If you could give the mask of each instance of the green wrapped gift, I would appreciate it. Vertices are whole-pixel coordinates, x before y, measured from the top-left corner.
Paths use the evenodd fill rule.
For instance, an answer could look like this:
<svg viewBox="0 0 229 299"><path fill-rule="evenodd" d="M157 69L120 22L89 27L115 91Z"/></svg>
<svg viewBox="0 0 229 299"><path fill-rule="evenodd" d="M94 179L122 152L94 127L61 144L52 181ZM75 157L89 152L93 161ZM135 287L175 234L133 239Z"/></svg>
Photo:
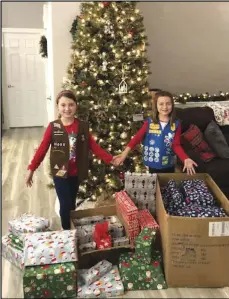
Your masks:
<svg viewBox="0 0 229 299"><path fill-rule="evenodd" d="M156 230L153 228L144 227L138 236L136 237L135 242L135 252L137 255L141 255L143 259L144 259L146 263L150 263L152 259L153 247L153 242L155 241L156 235Z"/></svg>
<svg viewBox="0 0 229 299"><path fill-rule="evenodd" d="M10 246L17 249L22 251L23 249L23 242L17 237L19 236L14 235L11 233L7 235L9 236L8 237L10 242Z"/></svg>
<svg viewBox="0 0 229 299"><path fill-rule="evenodd" d="M154 251L152 254L152 260L150 264L146 263L144 259L140 256L136 256L136 255L129 252L121 254L119 260L119 270L120 274L125 290L158 290L167 288L167 287L161 265L161 257L159 251Z"/></svg>
<svg viewBox="0 0 229 299"><path fill-rule="evenodd" d="M68 263L55 264L39 266L33 266L25 267L25 270L23 278L23 284L24 298L69 298L77 296L77 289L76 268L76 264L73 262L66 262Z"/></svg>

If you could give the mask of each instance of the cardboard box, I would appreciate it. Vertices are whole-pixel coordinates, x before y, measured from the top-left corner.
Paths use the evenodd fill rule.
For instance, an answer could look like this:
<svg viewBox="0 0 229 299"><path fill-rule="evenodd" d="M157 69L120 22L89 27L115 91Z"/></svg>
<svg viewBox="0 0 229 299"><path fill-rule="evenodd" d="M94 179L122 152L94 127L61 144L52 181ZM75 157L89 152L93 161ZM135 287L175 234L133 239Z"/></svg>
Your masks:
<svg viewBox="0 0 229 299"><path fill-rule="evenodd" d="M71 229L76 229L73 223L72 219L76 219L75 218L79 219L85 217L98 215L109 216L117 215L116 209L116 205L111 205L113 206L106 206L90 209L81 210L75 211L71 211L71 221L70 219L71 225ZM95 252L101 252L109 250L114 250L117 248L121 248L123 247L130 248L130 247L129 243L128 245L115 246L115 247L108 248L101 250L93 250L81 253L79 253L81 256ZM125 226L125 224L123 220L120 215L118 217L123 225L124 225L126 233L126 236L129 237L128 235L128 231Z"/></svg>
<svg viewBox="0 0 229 299"><path fill-rule="evenodd" d="M170 179L180 182L185 179L201 179L205 181L209 189L219 202L229 216L229 202L228 200L213 180L208 174L196 174L192 176L180 173L172 174L158 174L156 194L156 211L161 233L166 280L169 287L220 287L229 286L229 217L217 218L219 217L209 218L193 218L174 216L169 216L166 212L161 196L160 187L165 186Z"/></svg>

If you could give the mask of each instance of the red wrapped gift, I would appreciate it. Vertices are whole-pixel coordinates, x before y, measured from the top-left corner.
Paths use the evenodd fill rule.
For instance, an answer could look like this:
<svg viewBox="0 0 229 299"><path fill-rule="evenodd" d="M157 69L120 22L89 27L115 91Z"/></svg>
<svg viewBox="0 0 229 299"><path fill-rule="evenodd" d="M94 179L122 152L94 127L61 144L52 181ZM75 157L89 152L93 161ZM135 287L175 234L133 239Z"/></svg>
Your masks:
<svg viewBox="0 0 229 299"><path fill-rule="evenodd" d="M138 220L141 230L145 227L157 229L159 229L159 225L158 224L152 215L150 214L149 210L139 210L138 213Z"/></svg>
<svg viewBox="0 0 229 299"><path fill-rule="evenodd" d="M125 191L119 191L121 192L116 192L115 196L117 213L123 221L125 223L125 227L128 232L129 237L131 246L134 247L135 241L135 239L138 235L140 231L138 220L138 209Z"/></svg>
<svg viewBox="0 0 229 299"><path fill-rule="evenodd" d="M103 222L105 223L96 223L93 236L96 243L97 250L98 249L110 248L112 246L111 241L111 235L109 235L108 230L108 222Z"/></svg>

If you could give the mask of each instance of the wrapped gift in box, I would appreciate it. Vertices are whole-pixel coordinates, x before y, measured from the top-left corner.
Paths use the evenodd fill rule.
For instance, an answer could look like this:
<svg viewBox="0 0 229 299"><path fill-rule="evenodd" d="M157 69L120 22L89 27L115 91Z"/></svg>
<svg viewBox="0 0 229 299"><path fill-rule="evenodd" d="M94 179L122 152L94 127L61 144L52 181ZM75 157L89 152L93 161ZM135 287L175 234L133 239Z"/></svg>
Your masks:
<svg viewBox="0 0 229 299"><path fill-rule="evenodd" d="M167 287L161 265L161 257L159 252L155 251L152 258L151 264L145 263L141 256L136 257L136 256L129 252L127 253L121 253L119 261L119 268L120 274L125 290L158 290L167 288Z"/></svg>
<svg viewBox="0 0 229 299"><path fill-rule="evenodd" d="M113 246L122 246L129 245L129 238L125 237L122 237L118 238L114 238L113 241Z"/></svg>
<svg viewBox="0 0 229 299"><path fill-rule="evenodd" d="M159 226L153 216L152 216L148 210L139 210L138 213L138 219L141 230L145 227L153 228L157 230L159 229Z"/></svg>
<svg viewBox="0 0 229 299"><path fill-rule="evenodd" d="M123 225L119 219L116 215L112 216L105 217L105 220L108 221L109 225L109 232L113 238L117 238L125 236L125 229Z"/></svg>
<svg viewBox="0 0 229 299"><path fill-rule="evenodd" d="M102 215L96 215L94 216L89 216L78 219L73 219L73 222L75 226L81 226L93 224L101 222L105 221L104 220L104 216Z"/></svg>
<svg viewBox="0 0 229 299"><path fill-rule="evenodd" d="M78 289L78 297L83 298L104 298L111 297L120 296L124 295L124 287L120 277L119 271L117 266L113 266L112 269L103 276L98 280L93 283L89 286L82 283L80 276L85 274L85 270L79 270Z"/></svg>
<svg viewBox="0 0 229 299"><path fill-rule="evenodd" d="M79 245L79 251L83 253L84 252L92 251L96 249L96 244L93 240L93 242L91 242Z"/></svg>
<svg viewBox="0 0 229 299"><path fill-rule="evenodd" d="M43 232L31 234L26 234L24 246L25 256L25 261L24 259L25 266L52 264L60 263L77 261L78 259L76 245L76 230L65 230L63 231Z"/></svg>
<svg viewBox="0 0 229 299"><path fill-rule="evenodd" d="M137 237L136 236L135 243L135 251L136 255L140 255L144 259L146 263L151 263L153 250L153 242L155 241L156 235L156 230L153 228L144 227L143 229Z"/></svg>
<svg viewBox="0 0 229 299"><path fill-rule="evenodd" d="M135 241L136 236L138 235L140 231L137 214L138 214L138 210L137 208L131 199L127 194L125 191L115 192L116 207L118 216L122 218L130 240L130 244L133 248L134 247Z"/></svg>
<svg viewBox="0 0 229 299"><path fill-rule="evenodd" d="M95 227L95 225L93 224L88 224L90 225L77 226L76 229L76 234L79 244L83 244L88 243L93 241L93 235Z"/></svg>
<svg viewBox="0 0 229 299"><path fill-rule="evenodd" d="M86 271L86 272L82 274L82 278L85 284L89 285L101 278L104 275L112 269L112 264L106 260L102 260L94 266Z"/></svg>
<svg viewBox="0 0 229 299"><path fill-rule="evenodd" d="M21 243L19 241L17 246L14 246L12 240L12 235L10 239L9 235L6 235L2 237L2 256L9 261L15 266L20 269L24 269L24 254L22 245L20 248Z"/></svg>
<svg viewBox="0 0 229 299"><path fill-rule="evenodd" d="M106 221L107 222L99 223L95 224L95 228L93 236L93 238L96 243L97 249L102 249L109 248L112 246L111 241L111 235L109 235L108 230L108 222Z"/></svg>
<svg viewBox="0 0 229 299"><path fill-rule="evenodd" d="M90 225L76 226L77 236L79 243L79 244L83 244L88 243L93 241L93 236L96 224L88 224ZM110 216L110 220L108 217L104 217L109 224L109 232L113 238L123 237L125 235L125 231L124 227L120 221L117 216ZM104 223L104 219L103 221L97 222L100 223Z"/></svg>
<svg viewBox="0 0 229 299"><path fill-rule="evenodd" d="M42 217L36 217L35 215L27 213L25 213L20 216L8 222L9 230L13 235L19 236L23 241L24 235L25 233L29 233L40 232L46 231L49 226L49 220L46 219Z"/></svg>
<svg viewBox="0 0 229 299"><path fill-rule="evenodd" d="M69 263L55 264L51 265L35 266L25 267L25 270L23 278L23 284L24 298L69 298L77 296L76 263L68 262Z"/></svg>

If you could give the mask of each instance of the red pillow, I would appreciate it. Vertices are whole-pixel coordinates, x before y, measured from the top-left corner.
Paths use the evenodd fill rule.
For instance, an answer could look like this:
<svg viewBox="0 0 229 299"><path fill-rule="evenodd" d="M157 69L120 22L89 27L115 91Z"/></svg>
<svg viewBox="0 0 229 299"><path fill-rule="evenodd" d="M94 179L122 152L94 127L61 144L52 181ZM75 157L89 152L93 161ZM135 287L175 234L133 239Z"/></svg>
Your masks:
<svg viewBox="0 0 229 299"><path fill-rule="evenodd" d="M182 135L191 145L194 151L199 154L201 159L205 162L208 162L213 159L216 155L209 146L205 140L204 141L203 135L199 128L195 125L194 126L193 124L189 126L188 130L184 133Z"/></svg>

